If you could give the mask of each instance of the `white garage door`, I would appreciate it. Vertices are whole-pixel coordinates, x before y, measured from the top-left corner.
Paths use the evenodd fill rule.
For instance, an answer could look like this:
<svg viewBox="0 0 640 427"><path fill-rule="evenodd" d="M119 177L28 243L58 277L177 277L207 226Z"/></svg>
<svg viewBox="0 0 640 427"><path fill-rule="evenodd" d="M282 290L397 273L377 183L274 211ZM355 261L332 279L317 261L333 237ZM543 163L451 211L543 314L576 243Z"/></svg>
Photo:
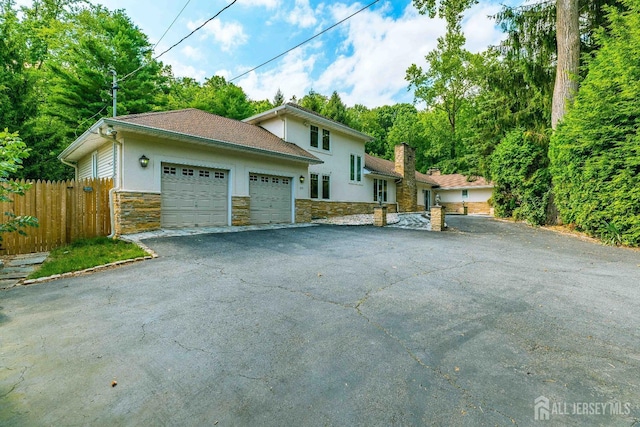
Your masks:
<svg viewBox="0 0 640 427"><path fill-rule="evenodd" d="M282 177L266 175L250 174L249 190L250 196L250 220L252 224L285 223L291 222L291 179L286 177Z"/></svg>
<svg viewBox="0 0 640 427"><path fill-rule="evenodd" d="M228 225L228 182L229 176L228 171L180 165L162 164L161 191L162 196L161 219L162 226L169 228L215 226L221 226Z"/></svg>

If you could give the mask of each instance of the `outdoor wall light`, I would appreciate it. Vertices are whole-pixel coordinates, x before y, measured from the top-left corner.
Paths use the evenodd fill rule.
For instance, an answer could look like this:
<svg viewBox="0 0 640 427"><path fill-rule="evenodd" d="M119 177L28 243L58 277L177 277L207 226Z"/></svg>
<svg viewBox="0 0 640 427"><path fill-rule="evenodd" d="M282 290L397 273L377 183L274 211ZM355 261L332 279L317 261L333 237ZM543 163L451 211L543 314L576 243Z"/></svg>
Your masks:
<svg viewBox="0 0 640 427"><path fill-rule="evenodd" d="M303 184L305 180L305 178L302 174L299 178L300 183Z"/></svg>
<svg viewBox="0 0 640 427"><path fill-rule="evenodd" d="M149 162L149 158L148 158L144 155L142 155L139 159L140 166L143 168L145 168L148 166Z"/></svg>

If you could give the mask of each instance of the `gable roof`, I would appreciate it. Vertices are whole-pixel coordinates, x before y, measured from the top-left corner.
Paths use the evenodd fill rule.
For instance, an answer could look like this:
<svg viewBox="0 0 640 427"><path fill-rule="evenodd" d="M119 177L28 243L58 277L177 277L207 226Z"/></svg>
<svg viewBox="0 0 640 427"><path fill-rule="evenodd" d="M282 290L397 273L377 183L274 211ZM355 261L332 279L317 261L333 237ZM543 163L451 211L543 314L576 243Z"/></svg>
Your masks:
<svg viewBox="0 0 640 427"><path fill-rule="evenodd" d="M470 178L461 174L448 174L444 175L434 174L432 175L428 175L430 179L438 184L443 189L458 189L481 188L493 188L493 183L489 182L484 177L474 177Z"/></svg>
<svg viewBox="0 0 640 427"><path fill-rule="evenodd" d="M103 125L112 126L117 130L154 135L172 139L178 139L225 148L274 155L311 163L323 163L318 158L295 144L286 142L264 129L241 121L227 118L196 109L192 109L136 114L101 119L95 125L62 152L59 158L66 158L76 148L81 145L88 132L94 133L101 129Z"/></svg>
<svg viewBox="0 0 640 427"><path fill-rule="evenodd" d="M243 120L244 122L258 125L265 120L275 116L288 114L308 121L314 123L336 130L366 142L373 139L372 137L356 130L342 123L326 117L313 111L300 106L297 104L289 102L274 108L250 117Z"/></svg>
<svg viewBox="0 0 640 427"><path fill-rule="evenodd" d="M370 171L380 175L392 177L398 179L404 178L401 174L395 171L395 163L391 161L370 155L365 153L365 168ZM434 181L433 181L431 176L421 173L416 171L416 181L436 186L439 185Z"/></svg>

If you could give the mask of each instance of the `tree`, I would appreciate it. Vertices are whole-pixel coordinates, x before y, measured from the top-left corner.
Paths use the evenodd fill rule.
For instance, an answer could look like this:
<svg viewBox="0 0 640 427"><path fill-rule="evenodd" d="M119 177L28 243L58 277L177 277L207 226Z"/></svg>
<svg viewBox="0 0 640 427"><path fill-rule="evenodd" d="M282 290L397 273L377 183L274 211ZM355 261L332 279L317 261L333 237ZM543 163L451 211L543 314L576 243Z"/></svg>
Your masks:
<svg viewBox="0 0 640 427"><path fill-rule="evenodd" d="M322 109L321 114L326 117L341 123L346 124L348 120L347 113L347 107L342 101L337 91L334 91L329 99Z"/></svg>
<svg viewBox="0 0 640 427"><path fill-rule="evenodd" d="M578 0L556 0L556 16L557 64L552 106L551 124L553 129L557 128L558 122L562 120L578 89L579 62L580 50L580 38L579 19Z"/></svg>
<svg viewBox="0 0 640 427"><path fill-rule="evenodd" d="M272 102L273 106L276 107L284 104L285 102L285 97L282 91L281 91L279 87L276 93Z"/></svg>
<svg viewBox="0 0 640 427"><path fill-rule="evenodd" d="M215 114L234 119L240 120L253 115L254 111L251 103L243 89L230 82L227 82L222 76L214 76L207 79L200 89L196 91L195 96L189 104L190 107L197 108Z"/></svg>
<svg viewBox="0 0 640 427"><path fill-rule="evenodd" d="M415 89L415 98L425 102L428 108L440 110L445 113L449 127L448 144L448 158L453 161L457 155L456 149L461 143L459 136L457 122L462 109L472 95L475 87L474 77L481 58L464 49L465 38L461 29L462 12L474 2L470 0L451 0L440 3L439 14L447 20L447 30L445 36L438 38L438 46L425 57L428 67L427 71L414 64L407 70L406 78ZM422 13L435 14L435 0L427 1L415 0L414 2Z"/></svg>
<svg viewBox="0 0 640 427"><path fill-rule="evenodd" d="M316 92L312 89L310 89L309 93L299 100L298 104L302 107L315 112L321 114L324 107L327 102L327 97Z"/></svg>
<svg viewBox="0 0 640 427"><path fill-rule="evenodd" d="M18 182L9 180L10 176L16 173L22 166L22 160L28 157L29 151L24 142L19 138L17 133L9 133L7 128L0 133L0 202L13 202L11 196L22 195L30 186ZM0 224L0 244L2 241L2 234L16 231L22 235L26 234L23 229L30 226L37 226L38 222L36 218L29 216L17 216L12 212L4 212L3 215L9 218Z"/></svg>
<svg viewBox="0 0 640 427"><path fill-rule="evenodd" d="M496 215L502 217L512 217L537 225L545 224L546 218L546 212L548 199L550 195L550 176L548 168L548 135L531 132L518 128L508 133L498 146L492 156L491 169L491 176L494 183L493 198Z"/></svg>
<svg viewBox="0 0 640 427"><path fill-rule="evenodd" d="M596 40L603 46L589 63L588 72L573 105L551 139L550 154L555 200L563 222L574 225L579 229L611 243L640 246L640 120L640 103L640 0L627 0L623 3L629 11L622 12L612 9L610 16L611 25L608 32L601 31Z"/></svg>

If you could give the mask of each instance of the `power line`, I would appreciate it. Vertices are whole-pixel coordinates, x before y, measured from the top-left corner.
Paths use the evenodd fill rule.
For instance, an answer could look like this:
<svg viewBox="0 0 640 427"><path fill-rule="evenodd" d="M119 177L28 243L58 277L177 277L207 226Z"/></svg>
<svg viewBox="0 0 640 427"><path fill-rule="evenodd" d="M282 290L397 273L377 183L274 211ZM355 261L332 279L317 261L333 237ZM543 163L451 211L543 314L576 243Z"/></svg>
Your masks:
<svg viewBox="0 0 640 427"><path fill-rule="evenodd" d="M156 43L152 49L153 51L157 47L162 40L178 19L189 4L192 0L187 0L186 4L183 7L165 31L160 38Z"/></svg>
<svg viewBox="0 0 640 427"><path fill-rule="evenodd" d="M204 27L204 26L217 17L223 12L237 2L237 0L233 0L233 1L223 8L210 18L176 43L171 46L167 49L153 58L155 60L159 59L162 56L170 51L174 48L179 45L190 37L195 33ZM143 68L149 65L149 62L140 66L117 81L123 81L131 76L136 73Z"/></svg>
<svg viewBox="0 0 640 427"><path fill-rule="evenodd" d="M276 56L245 72L227 81L230 82L236 80L277 59L298 48L321 35L343 23L361 12L369 8L381 0L375 0L357 11L338 22L325 29L318 33L295 46Z"/></svg>

